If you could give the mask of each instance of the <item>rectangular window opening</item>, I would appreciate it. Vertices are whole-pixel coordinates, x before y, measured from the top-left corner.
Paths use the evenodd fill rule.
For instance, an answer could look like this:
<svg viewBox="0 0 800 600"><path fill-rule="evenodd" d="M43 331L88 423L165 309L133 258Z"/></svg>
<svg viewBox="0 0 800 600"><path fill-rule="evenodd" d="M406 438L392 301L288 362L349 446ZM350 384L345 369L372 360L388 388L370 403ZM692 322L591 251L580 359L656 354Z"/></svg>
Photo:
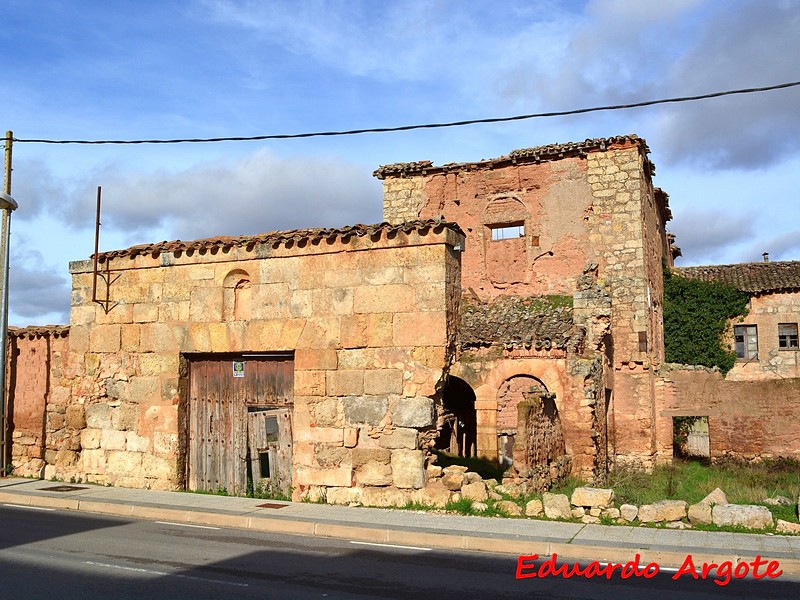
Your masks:
<svg viewBox="0 0 800 600"><path fill-rule="evenodd" d="M261 477L263 478L267 478L271 477L270 468L270 451L260 452L258 453Z"/></svg>
<svg viewBox="0 0 800 600"><path fill-rule="evenodd" d="M778 327L779 345L779 349L784 350L799 350L798 339L798 323L780 323Z"/></svg>
<svg viewBox="0 0 800 600"><path fill-rule="evenodd" d="M499 241L508 239L525 238L525 228L524 223L514 223L516 224L494 225L489 226L491 233L491 237L492 241Z"/></svg>
<svg viewBox="0 0 800 600"><path fill-rule="evenodd" d="M738 325L734 327L735 347L737 358L741 360L750 360L758 357L758 346L757 327L754 325Z"/></svg>

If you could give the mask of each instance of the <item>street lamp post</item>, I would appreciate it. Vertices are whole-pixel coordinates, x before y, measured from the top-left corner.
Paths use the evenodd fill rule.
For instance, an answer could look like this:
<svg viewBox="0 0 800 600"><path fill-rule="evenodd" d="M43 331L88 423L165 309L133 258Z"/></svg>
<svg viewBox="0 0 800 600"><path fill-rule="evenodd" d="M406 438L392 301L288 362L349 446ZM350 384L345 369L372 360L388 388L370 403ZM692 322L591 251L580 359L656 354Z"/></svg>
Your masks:
<svg viewBox="0 0 800 600"><path fill-rule="evenodd" d="M18 206L15 200L9 195L4 192L0 192L0 210L2 210L2 223L0 233L0 268L2 272L0 276L0 449L2 449L0 460L0 476L5 476L7 460L7 435L6 394L7 380L6 382L8 311L9 250L11 214Z"/></svg>
<svg viewBox="0 0 800 600"><path fill-rule="evenodd" d="M0 226L0 287L0 477L5 476L7 465L7 443L8 423L6 405L7 375L7 359L8 299L8 292L11 212L19 207L17 203L11 196L11 147L13 135L9 130L6 135L4 185L4 191L0 191L0 210L2 214L2 222Z"/></svg>

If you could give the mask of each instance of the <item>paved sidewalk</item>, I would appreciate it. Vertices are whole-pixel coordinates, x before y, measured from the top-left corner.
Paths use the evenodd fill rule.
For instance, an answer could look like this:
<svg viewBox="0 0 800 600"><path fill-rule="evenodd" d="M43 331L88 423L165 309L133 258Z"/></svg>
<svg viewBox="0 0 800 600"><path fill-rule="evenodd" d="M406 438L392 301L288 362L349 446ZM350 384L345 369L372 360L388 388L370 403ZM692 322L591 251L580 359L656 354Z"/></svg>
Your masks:
<svg viewBox="0 0 800 600"><path fill-rule="evenodd" d="M762 559L779 561L785 577L800 578L800 537L754 534L715 533L699 531L658 529L629 526L606 526L527 519L511 519L437 514L417 511L347 507L199 494L105 487L86 484L69 484L18 478L2 478L0 482L0 504L83 511L100 514L246 529L286 534L314 535L382 544L527 555L549 556L554 553L566 560L597 560L602 562L625 563L640 554L640 564L655 562L662 568L679 567L690 554L698 569L703 562L750 561L759 555ZM77 489L57 491L64 487Z"/></svg>

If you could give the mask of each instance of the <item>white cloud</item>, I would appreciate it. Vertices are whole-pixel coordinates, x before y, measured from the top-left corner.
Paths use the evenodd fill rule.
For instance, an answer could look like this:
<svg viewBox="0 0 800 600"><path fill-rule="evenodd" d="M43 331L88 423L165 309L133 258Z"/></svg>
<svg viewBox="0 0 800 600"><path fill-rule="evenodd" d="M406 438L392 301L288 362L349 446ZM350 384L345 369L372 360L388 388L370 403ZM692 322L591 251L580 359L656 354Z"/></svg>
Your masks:
<svg viewBox="0 0 800 600"><path fill-rule="evenodd" d="M82 182L64 183L62 194L45 196L37 190L37 180L48 177L46 169L37 168L25 171L25 192L75 229L89 229L94 223L97 181L103 183L103 235L123 234L128 244L158 241L157 236L185 239L223 235L243 235L284 229L343 226L359 222L380 222L382 212L381 184L372 177L370 167L324 157L281 158L263 149L239 159L209 161L178 172L131 172L129 167L114 163L81 177Z"/></svg>
<svg viewBox="0 0 800 600"><path fill-rule="evenodd" d="M10 260L9 287L9 320L12 325L23 326L27 325L62 324L69 322L70 288L67 275L59 273L57 268L46 264L40 252L29 248L30 241L25 239L14 239Z"/></svg>
<svg viewBox="0 0 800 600"><path fill-rule="evenodd" d="M669 225L669 231L676 235L676 245L681 248L682 254L679 264L683 266L702 264L711 264L745 244L749 244L755 236L754 214L725 214L716 209L686 209L675 215L674 219Z"/></svg>

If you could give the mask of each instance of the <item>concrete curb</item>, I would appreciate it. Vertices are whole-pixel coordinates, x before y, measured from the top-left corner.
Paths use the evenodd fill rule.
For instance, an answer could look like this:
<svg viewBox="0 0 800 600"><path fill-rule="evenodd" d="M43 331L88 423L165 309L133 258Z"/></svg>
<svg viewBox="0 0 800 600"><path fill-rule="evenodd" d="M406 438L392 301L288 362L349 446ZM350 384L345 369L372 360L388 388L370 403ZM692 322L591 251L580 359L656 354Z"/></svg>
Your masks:
<svg viewBox="0 0 800 600"><path fill-rule="evenodd" d="M94 499L61 498L40 494L0 491L0 503L26 507L58 509L114 516L231 528L283 534L316 536L371 543L524 556L537 555L543 559L555 554L564 561L598 561L604 563L624 564L640 555L639 564L643 566L652 562L662 568L678 569L690 554L698 569L703 563L720 564L728 560L733 564L752 561L760 555L762 559L778 561L785 577L800 578L800 559L785 552L736 552L718 548L660 546L656 543L646 546L624 543L615 545L553 540L521 535L511 536L503 534L471 533L456 533L424 528L347 523L321 519L312 519L255 514L251 511L239 513L214 512L202 509L179 508L131 503L127 501L106 501Z"/></svg>

